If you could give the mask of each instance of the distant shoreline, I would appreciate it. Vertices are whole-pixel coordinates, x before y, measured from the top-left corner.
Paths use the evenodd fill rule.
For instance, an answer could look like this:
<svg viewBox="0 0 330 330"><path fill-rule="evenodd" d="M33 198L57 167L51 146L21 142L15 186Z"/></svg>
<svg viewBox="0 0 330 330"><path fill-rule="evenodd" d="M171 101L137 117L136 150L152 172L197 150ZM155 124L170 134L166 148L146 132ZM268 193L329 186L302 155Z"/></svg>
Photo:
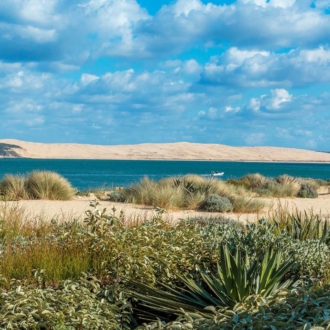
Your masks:
<svg viewBox="0 0 330 330"><path fill-rule="evenodd" d="M140 160L147 161L190 161L213 162L279 163L291 163L330 164L330 153L300 149L275 147L234 147L218 144L205 144L182 142L157 144L113 145L106 146L102 145L78 144L48 144L28 142L16 140L0 140L0 157L5 158L44 159L63 159L80 160L129 160L136 161Z"/></svg>
<svg viewBox="0 0 330 330"><path fill-rule="evenodd" d="M268 160L263 161L259 160L228 160L206 159L105 159L97 158L93 159L89 158L40 158L18 157L1 157L0 155L0 159L31 160L48 160L63 161L67 160L78 161L151 161L149 162L156 161L165 161L174 162L178 161L187 162L207 162L230 163L260 163L293 164L330 164L330 161L293 161L279 160L281 161L273 160L274 161Z"/></svg>

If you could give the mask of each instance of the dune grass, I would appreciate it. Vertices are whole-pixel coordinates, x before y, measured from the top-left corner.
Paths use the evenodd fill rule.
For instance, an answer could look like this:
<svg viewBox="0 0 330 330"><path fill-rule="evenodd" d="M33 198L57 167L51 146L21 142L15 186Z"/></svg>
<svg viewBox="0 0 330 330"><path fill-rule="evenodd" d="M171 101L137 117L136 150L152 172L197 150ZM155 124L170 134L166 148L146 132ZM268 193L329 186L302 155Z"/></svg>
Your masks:
<svg viewBox="0 0 330 330"><path fill-rule="evenodd" d="M18 175L6 175L0 183L0 196L5 200L34 199L63 200L69 200L73 198L75 192L70 183L63 177L55 172L45 171L35 171L28 174L27 177Z"/></svg>
<svg viewBox="0 0 330 330"><path fill-rule="evenodd" d="M212 178L206 178L195 175L189 175L182 177L176 177L163 179L157 182L153 181L148 178L144 178L138 183L128 188L123 189L121 192L125 197L127 202L152 206L157 206L163 208L172 210L183 209L189 209L196 210L200 209L203 202L208 196L215 195L229 199L233 206L233 211L240 213L254 213L259 212L267 206L264 201L255 199L247 189L239 185L236 186L230 183Z"/></svg>
<svg viewBox="0 0 330 330"><path fill-rule="evenodd" d="M24 176L16 175L11 175L7 174L0 183L0 195L4 196L7 199L11 200L28 199L28 193L26 189L25 183L26 181Z"/></svg>
<svg viewBox="0 0 330 330"><path fill-rule="evenodd" d="M27 176L26 183L26 188L31 198L39 199L62 200L68 200L72 199L74 195L74 191L71 185L65 178L54 172L46 171L34 171Z"/></svg>
<svg viewBox="0 0 330 330"><path fill-rule="evenodd" d="M304 194L300 194L303 187L308 187L308 190L315 191L311 196L305 196L312 198L318 197L316 191L322 186L326 186L329 184L323 180L319 180L308 178L297 178L287 175L282 175L278 177L274 178L268 178L257 173L258 174L249 174L238 179L231 179L227 180L227 182L238 187L243 187L247 190L255 193L259 196L264 197L274 197L278 198L293 197L303 197Z"/></svg>

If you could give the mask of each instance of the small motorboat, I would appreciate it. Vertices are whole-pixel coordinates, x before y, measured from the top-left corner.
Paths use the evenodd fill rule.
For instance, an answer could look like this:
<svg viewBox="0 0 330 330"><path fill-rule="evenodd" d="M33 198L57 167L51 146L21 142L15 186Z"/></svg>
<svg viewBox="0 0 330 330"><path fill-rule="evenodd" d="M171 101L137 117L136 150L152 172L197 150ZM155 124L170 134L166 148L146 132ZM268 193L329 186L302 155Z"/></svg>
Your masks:
<svg viewBox="0 0 330 330"><path fill-rule="evenodd" d="M224 172L212 171L211 174L211 176L223 176L224 174Z"/></svg>

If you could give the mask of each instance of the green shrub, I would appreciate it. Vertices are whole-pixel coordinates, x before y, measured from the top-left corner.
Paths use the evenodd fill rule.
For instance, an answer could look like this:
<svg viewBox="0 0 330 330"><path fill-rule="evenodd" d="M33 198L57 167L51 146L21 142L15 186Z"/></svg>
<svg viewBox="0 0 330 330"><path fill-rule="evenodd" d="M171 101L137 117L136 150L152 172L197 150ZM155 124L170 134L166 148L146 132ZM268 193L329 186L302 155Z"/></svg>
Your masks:
<svg viewBox="0 0 330 330"><path fill-rule="evenodd" d="M213 311L213 315L210 317L196 313L191 313L183 310L179 312L180 316L176 321L167 323L158 321L140 326L136 330L146 330L157 329L161 330L190 329L202 330L206 329L211 330L225 329L223 330L240 329L278 329L295 330L299 329L324 330L328 329L330 322L328 312L330 305L330 288L326 286L316 290L309 290L304 288L298 287L292 290L280 290L277 295L270 297L266 301L255 296L251 296L244 303L238 304L232 309L215 307L210 307Z"/></svg>
<svg viewBox="0 0 330 330"><path fill-rule="evenodd" d="M232 212L233 210L233 206L228 198L224 197L221 197L217 195L212 194L203 200L199 208L206 211L211 212Z"/></svg>
<svg viewBox="0 0 330 330"><path fill-rule="evenodd" d="M58 288L28 285L18 281L12 283L12 287L8 292L2 291L1 296L0 319L0 327L4 329L114 329L119 329L123 324L119 323L120 317L118 308L99 297L102 292L99 282L94 279L81 278L79 281L66 281L59 283Z"/></svg>
<svg viewBox="0 0 330 330"><path fill-rule="evenodd" d="M310 184L306 183L302 183L301 188L298 194L298 197L303 198L317 198L318 196L317 192L316 191Z"/></svg>
<svg viewBox="0 0 330 330"><path fill-rule="evenodd" d="M28 175L26 182L26 189L30 197L36 199L64 200L69 200L73 198L74 194L74 190L69 182L65 178L54 172L44 171L34 171Z"/></svg>
<svg viewBox="0 0 330 330"><path fill-rule="evenodd" d="M126 201L126 197L122 194L116 191L114 191L109 194L109 200L113 202L125 203L124 202Z"/></svg>
<svg viewBox="0 0 330 330"><path fill-rule="evenodd" d="M2 195L7 199L15 200L22 199L26 199L28 198L28 194L25 187L26 180L24 176L5 175L3 179L0 183L0 195Z"/></svg>

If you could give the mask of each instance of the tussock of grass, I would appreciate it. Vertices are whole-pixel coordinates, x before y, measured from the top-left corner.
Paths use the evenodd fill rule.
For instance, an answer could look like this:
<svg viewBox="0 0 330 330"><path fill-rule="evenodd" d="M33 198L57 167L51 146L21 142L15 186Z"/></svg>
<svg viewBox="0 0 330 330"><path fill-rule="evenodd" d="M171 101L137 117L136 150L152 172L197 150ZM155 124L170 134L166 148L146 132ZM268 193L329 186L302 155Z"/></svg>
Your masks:
<svg viewBox="0 0 330 330"><path fill-rule="evenodd" d="M235 186L222 181L211 178L205 178L195 175L188 175L180 178L168 178L161 180L158 182L153 181L148 178L145 178L135 185L122 191L122 194L126 197L126 201L133 203L154 206L158 206L167 209L197 209L203 200L208 196L212 194L229 198L238 194L247 193L244 188Z"/></svg>
<svg viewBox="0 0 330 330"><path fill-rule="evenodd" d="M249 198L240 196L232 199L233 211L236 213L258 213L262 211L269 206L268 203L262 200L254 198Z"/></svg>
<svg viewBox="0 0 330 330"><path fill-rule="evenodd" d="M16 175L11 175L7 174L0 183L0 195L4 196L6 199L13 200L24 199L28 199L28 194L26 190L25 183L25 177L23 176Z"/></svg>
<svg viewBox="0 0 330 330"><path fill-rule="evenodd" d="M58 174L54 172L44 171L34 171L27 176L26 183L26 189L28 192L30 197L36 199L62 200L68 200L72 199L74 195L74 191L70 183L64 178Z"/></svg>

